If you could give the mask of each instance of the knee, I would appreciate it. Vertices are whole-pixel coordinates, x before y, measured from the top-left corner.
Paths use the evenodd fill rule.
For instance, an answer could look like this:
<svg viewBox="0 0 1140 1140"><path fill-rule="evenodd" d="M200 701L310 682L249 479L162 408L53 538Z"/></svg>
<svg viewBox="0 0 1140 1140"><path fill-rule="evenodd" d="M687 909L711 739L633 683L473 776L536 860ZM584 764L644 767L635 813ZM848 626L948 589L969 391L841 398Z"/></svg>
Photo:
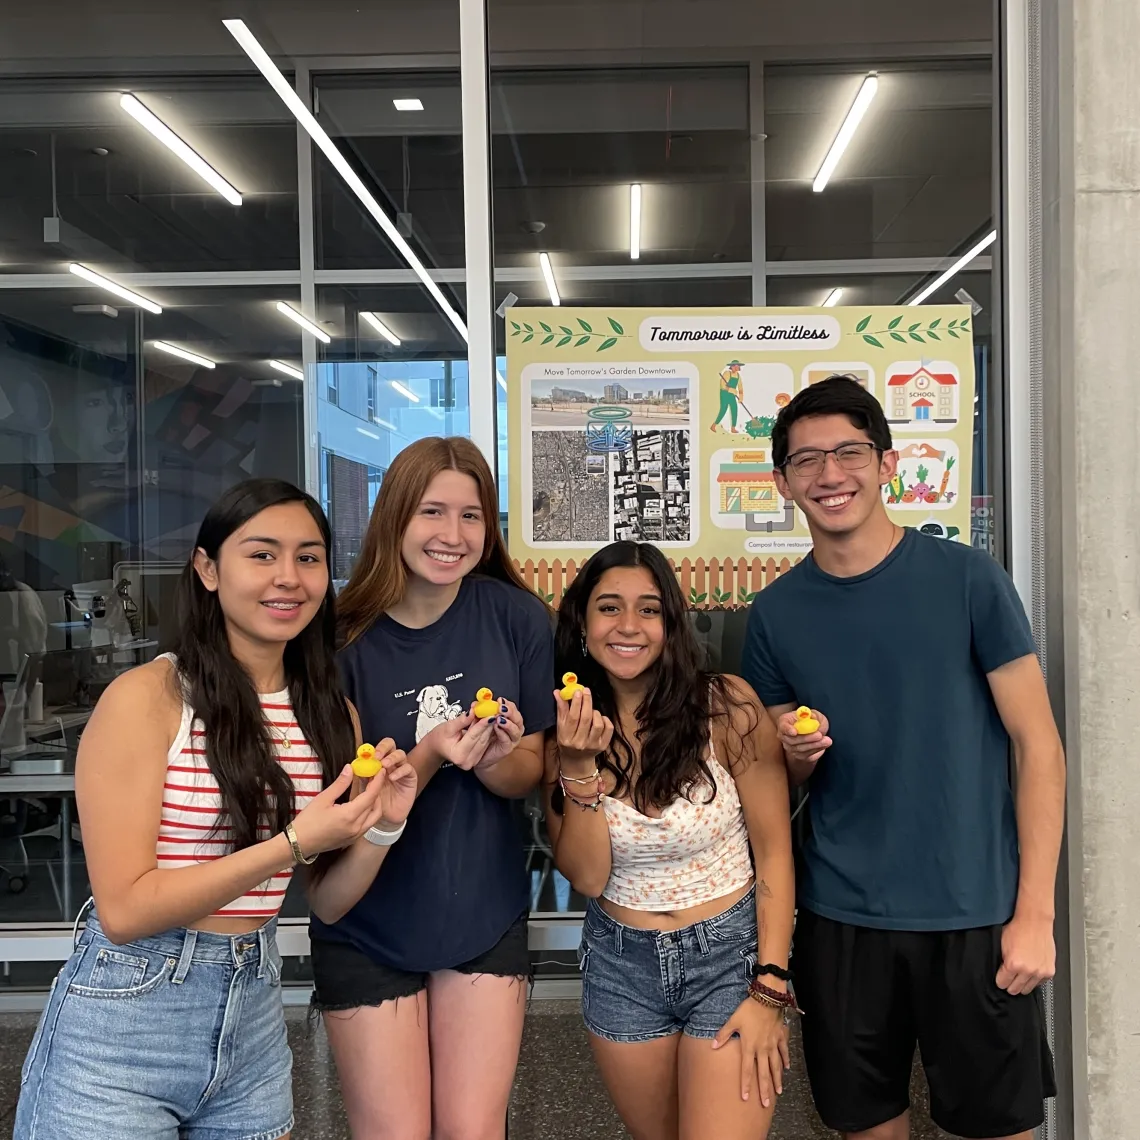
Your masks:
<svg viewBox="0 0 1140 1140"><path fill-rule="evenodd" d="M470 1116L462 1120L448 1121L436 1120L432 1135L432 1140L504 1140L506 1133L506 1114L499 1118L481 1119L476 1116Z"/></svg>

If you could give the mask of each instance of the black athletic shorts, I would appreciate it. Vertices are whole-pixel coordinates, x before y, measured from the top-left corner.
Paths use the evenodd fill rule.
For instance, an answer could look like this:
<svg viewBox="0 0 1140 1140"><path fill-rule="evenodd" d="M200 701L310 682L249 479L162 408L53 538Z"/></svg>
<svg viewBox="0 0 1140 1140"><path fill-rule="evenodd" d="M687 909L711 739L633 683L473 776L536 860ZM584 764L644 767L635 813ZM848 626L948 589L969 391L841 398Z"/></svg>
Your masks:
<svg viewBox="0 0 1140 1140"><path fill-rule="evenodd" d="M400 970L380 964L350 944L330 940L312 939L311 948L314 988L311 1006L318 1011L341 1011L366 1006L377 1006L387 1001L415 995L427 987L428 972ZM471 975L485 974L529 980L532 974L528 938L528 913L523 913L491 949L468 962L452 967L457 972Z"/></svg>
<svg viewBox="0 0 1140 1140"><path fill-rule="evenodd" d="M863 1132L896 1118L908 1109L911 1071L917 1042L930 1088L932 1120L943 1130L964 1138L1000 1138L1036 1128L1044 1119L1044 1100L1056 1093L1040 993L1012 997L995 984L1001 961L1001 926L946 932L905 932L849 926L800 910L795 933L792 965L797 996L803 1009L802 1034L809 1078L817 1110L827 1127L842 1132Z"/></svg>

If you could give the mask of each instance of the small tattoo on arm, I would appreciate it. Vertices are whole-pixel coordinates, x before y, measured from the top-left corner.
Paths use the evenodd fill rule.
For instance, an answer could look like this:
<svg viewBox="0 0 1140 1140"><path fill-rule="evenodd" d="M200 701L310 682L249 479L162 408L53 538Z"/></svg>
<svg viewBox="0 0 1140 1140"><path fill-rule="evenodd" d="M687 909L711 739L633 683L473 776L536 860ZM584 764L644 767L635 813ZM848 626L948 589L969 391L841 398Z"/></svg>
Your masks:
<svg viewBox="0 0 1140 1140"><path fill-rule="evenodd" d="M761 879L758 884L758 890L761 896L770 899L773 897L773 893L764 880Z"/></svg>

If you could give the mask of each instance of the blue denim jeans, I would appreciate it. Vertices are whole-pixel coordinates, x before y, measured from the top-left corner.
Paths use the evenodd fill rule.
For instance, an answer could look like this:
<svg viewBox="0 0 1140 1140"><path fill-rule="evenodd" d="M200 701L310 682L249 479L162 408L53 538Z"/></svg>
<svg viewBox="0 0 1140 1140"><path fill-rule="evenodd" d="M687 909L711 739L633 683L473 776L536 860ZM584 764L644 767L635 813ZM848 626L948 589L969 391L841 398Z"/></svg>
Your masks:
<svg viewBox="0 0 1140 1140"><path fill-rule="evenodd" d="M94 1137L122 1140L277 1140L292 1129L291 1053L288 1047L280 988L281 961L275 942L276 919L252 933L234 937L177 929L120 946L108 941L92 912L74 952L58 974L23 1067L13 1140L89 1140Z"/></svg>
<svg viewBox="0 0 1140 1140"><path fill-rule="evenodd" d="M748 995L748 988L757 964L757 930L755 889L716 917L673 931L642 930L625 925L611 918L594 899L588 902L579 957L582 980L582 1011L589 1032L612 1042L641 1042L682 1032L691 1037L713 1039Z"/></svg>

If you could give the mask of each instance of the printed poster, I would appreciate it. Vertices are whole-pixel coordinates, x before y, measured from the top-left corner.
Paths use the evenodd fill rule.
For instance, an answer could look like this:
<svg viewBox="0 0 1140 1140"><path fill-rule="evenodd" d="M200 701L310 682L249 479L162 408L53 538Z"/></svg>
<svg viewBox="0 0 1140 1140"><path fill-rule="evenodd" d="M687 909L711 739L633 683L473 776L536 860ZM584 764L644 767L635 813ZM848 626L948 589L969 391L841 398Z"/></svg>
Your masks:
<svg viewBox="0 0 1140 1140"><path fill-rule="evenodd" d="M801 390L836 373L853 376L883 404L900 459L898 475L882 492L894 521L952 541L970 541L974 371L971 310L966 306L803 309L635 309L511 308L507 314L510 550L530 585L555 605L577 569L593 551L617 539L653 542L669 557L693 606L740 606L812 548L805 518L775 487L770 435L778 412Z"/></svg>

